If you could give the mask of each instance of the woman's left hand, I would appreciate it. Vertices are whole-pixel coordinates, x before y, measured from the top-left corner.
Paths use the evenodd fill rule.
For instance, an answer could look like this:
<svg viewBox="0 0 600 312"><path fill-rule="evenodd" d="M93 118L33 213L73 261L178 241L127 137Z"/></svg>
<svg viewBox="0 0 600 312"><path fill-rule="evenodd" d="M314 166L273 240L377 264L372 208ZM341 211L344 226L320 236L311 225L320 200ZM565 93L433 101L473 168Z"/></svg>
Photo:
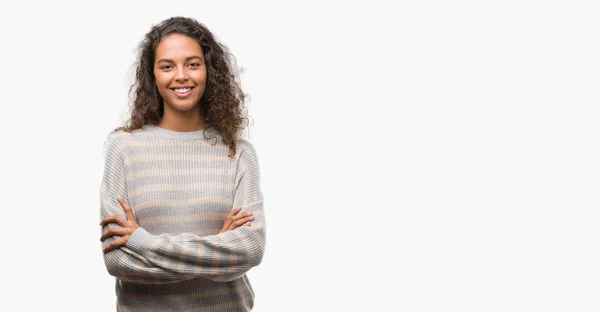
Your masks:
<svg viewBox="0 0 600 312"><path fill-rule="evenodd" d="M100 240L103 242L108 238L114 236L121 236L112 242L104 249L104 253L108 252L115 249L126 245L130 237L133 233L139 226L136 221L131 207L127 203L124 199L119 196L118 200L120 204L123 208L125 212L127 220L123 220L120 216L116 215L106 217L100 222L100 226L103 226L109 223L117 223L121 228L112 228L104 232Z"/></svg>

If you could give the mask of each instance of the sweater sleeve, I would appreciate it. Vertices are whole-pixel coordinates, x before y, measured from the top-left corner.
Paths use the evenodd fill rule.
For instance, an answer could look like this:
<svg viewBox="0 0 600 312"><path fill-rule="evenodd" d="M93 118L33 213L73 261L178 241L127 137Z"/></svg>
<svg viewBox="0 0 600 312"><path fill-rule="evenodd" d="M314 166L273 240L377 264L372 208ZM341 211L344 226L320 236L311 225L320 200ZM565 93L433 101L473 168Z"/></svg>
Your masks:
<svg viewBox="0 0 600 312"><path fill-rule="evenodd" d="M255 219L250 227L242 226L232 231L201 237L188 233L172 236L166 234L155 236L140 227L131 236L126 246L105 254L105 262L109 273L123 280L138 283L170 283L200 277L223 282L237 279L262 261L265 245L265 223L262 194L259 187L259 173L257 157L253 147L248 143L239 152L234 194L234 207L242 206L244 211L253 212ZM126 194L125 166L117 144L113 143L107 147L105 174L102 189L102 217L117 213L124 217L124 213L116 200L116 195Z"/></svg>
<svg viewBox="0 0 600 312"><path fill-rule="evenodd" d="M113 132L107 138L104 143L104 171L100 191L100 219L113 215L117 215L125 219L126 217L123 209L117 200L117 196L121 196L128 201L128 194L126 172L126 168L124 160L122 132ZM125 281L137 283L166 283L182 281L194 277L175 273L153 265L144 258L129 248L125 246L104 254L104 259L105 265L109 274ZM110 223L102 226L102 233L111 228L118 228L118 224ZM115 240L120 237L110 237L101 244L102 249Z"/></svg>

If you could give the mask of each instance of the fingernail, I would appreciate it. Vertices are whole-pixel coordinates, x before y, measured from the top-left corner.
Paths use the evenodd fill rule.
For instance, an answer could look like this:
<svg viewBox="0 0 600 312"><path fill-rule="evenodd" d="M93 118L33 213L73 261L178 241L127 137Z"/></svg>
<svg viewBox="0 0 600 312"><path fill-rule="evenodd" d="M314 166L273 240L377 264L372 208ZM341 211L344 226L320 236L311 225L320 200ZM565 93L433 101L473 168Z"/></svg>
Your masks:
<svg viewBox="0 0 600 312"><path fill-rule="evenodd" d="M117 195L117 199L120 200L122 200L122 197L119 195Z"/></svg>

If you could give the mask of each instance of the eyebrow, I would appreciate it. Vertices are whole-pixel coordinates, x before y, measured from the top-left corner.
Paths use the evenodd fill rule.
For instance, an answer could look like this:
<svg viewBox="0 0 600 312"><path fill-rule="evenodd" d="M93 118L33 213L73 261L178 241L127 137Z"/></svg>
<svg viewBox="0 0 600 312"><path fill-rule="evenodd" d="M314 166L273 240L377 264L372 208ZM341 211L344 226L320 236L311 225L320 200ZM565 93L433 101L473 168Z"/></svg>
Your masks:
<svg viewBox="0 0 600 312"><path fill-rule="evenodd" d="M202 60L203 59L199 56L193 55L195 56L190 56L185 59L186 63L187 62L191 60L196 59ZM156 62L158 63L165 62L170 63L174 63L174 61L169 59L161 59Z"/></svg>

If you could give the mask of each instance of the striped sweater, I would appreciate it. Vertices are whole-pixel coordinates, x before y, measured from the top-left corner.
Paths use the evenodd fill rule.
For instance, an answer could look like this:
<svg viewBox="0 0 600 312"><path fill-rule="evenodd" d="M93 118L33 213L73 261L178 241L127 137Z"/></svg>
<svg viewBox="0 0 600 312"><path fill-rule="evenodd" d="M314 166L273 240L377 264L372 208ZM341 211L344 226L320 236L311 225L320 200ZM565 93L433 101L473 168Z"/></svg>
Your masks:
<svg viewBox="0 0 600 312"><path fill-rule="evenodd" d="M248 141L239 138L235 158L228 157L229 149L221 140L219 133L213 128L190 132L174 132L150 124L132 132L114 131L107 137L104 147L104 173L101 185L100 198L101 218L112 215L126 216L117 199L120 194L133 209L139 228L133 233L125 246L104 254L105 265L109 273L116 278L117 311L250 311L253 307L254 293L245 273L261 262L265 246L265 223L262 194L260 190L258 161L254 148ZM245 226L219 234L226 217L232 209L242 206L242 212L252 212L255 218L249 227ZM103 248L119 237L112 237L101 243ZM108 224L103 227L102 232L119 224Z"/></svg>

